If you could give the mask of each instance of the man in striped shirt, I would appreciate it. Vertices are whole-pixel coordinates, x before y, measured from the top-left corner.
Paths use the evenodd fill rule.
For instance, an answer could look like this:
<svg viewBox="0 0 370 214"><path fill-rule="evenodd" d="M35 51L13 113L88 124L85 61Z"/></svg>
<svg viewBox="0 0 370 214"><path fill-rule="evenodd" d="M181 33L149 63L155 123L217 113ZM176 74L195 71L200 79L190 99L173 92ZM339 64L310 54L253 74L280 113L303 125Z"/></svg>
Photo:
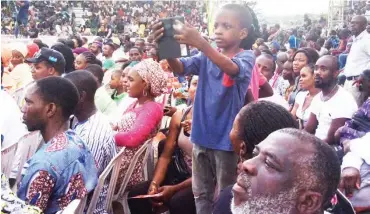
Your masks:
<svg viewBox="0 0 370 214"><path fill-rule="evenodd" d="M78 122L72 126L73 128L78 135L83 139L90 150L95 160L98 170L98 175L100 175L117 153L112 129L108 121L103 114L96 109L94 102L94 96L97 89L98 85L93 75L87 71L75 71L66 75L65 78L71 81L77 88L80 95L80 99L74 113L75 118ZM101 194L100 194L97 206L93 214L100 213L105 213L103 207L106 195L107 187L107 183L106 183Z"/></svg>

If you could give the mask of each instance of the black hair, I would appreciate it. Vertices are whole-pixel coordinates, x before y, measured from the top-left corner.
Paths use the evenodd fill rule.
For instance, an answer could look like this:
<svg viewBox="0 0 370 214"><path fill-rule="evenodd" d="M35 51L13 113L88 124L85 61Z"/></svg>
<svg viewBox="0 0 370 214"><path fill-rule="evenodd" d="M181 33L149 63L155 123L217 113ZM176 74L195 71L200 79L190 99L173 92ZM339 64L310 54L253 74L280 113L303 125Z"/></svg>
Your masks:
<svg viewBox="0 0 370 214"><path fill-rule="evenodd" d="M301 182L310 180L312 182L303 182L307 189L317 191L321 193L323 197L322 207L324 207L330 203L330 201L335 193L340 181L340 174L341 172L339 159L335 151L326 143L320 139L302 130L292 129L283 129L278 131L278 132L290 135L297 138L297 143L303 143L308 146L308 145L312 146L315 150L309 160L303 160L306 167L302 167L303 172L298 173L298 178Z"/></svg>
<svg viewBox="0 0 370 214"><path fill-rule="evenodd" d="M129 60L123 63L121 68L122 70L122 71L126 69L126 68L133 62Z"/></svg>
<svg viewBox="0 0 370 214"><path fill-rule="evenodd" d="M65 73L69 73L73 71L75 69L74 66L74 62L75 58L71 49L66 45L60 42L58 42L51 46L51 49L55 50L59 52L64 56L66 64L65 69Z"/></svg>
<svg viewBox="0 0 370 214"><path fill-rule="evenodd" d="M321 47L323 47L325 43L325 39L323 38L319 38L317 41L318 45Z"/></svg>
<svg viewBox="0 0 370 214"><path fill-rule="evenodd" d="M74 48L74 43L72 39L66 39L65 46L66 44L69 48L74 49L75 47Z"/></svg>
<svg viewBox="0 0 370 214"><path fill-rule="evenodd" d="M88 41L87 37L82 37L81 40L86 43L88 42Z"/></svg>
<svg viewBox="0 0 370 214"><path fill-rule="evenodd" d="M294 60L295 56L299 53L304 53L308 60L307 59L307 64L311 63L315 64L318 59L319 59L319 55L317 51L315 49L311 48L304 47L306 48L301 48L296 51L293 55L292 59Z"/></svg>
<svg viewBox="0 0 370 214"><path fill-rule="evenodd" d="M72 115L79 101L79 94L77 89L74 84L67 80L61 77L51 76L53 77L47 77L36 81L37 92L42 98L45 102L54 103L58 106L62 108L63 119L66 121L69 119L70 115Z"/></svg>
<svg viewBox="0 0 370 214"><path fill-rule="evenodd" d="M86 93L86 96L89 101L94 101L94 99L95 93L98 88L98 84L95 79L93 74L91 72L84 70L77 70L68 74L63 77L69 80L75 85L81 95L83 91Z"/></svg>
<svg viewBox="0 0 370 214"><path fill-rule="evenodd" d="M238 123L240 131L239 136L246 144L246 155L250 157L256 145L265 139L268 135L277 130L284 128L297 128L297 124L290 112L283 107L277 104L273 103L269 101L259 101L248 104L240 110L239 115Z"/></svg>
<svg viewBox="0 0 370 214"><path fill-rule="evenodd" d="M104 77L104 72L101 66L95 64L91 64L89 65L84 69L87 71L93 74L98 80L99 85L103 83L102 82Z"/></svg>
<svg viewBox="0 0 370 214"><path fill-rule="evenodd" d="M44 48L49 48L49 46L44 43L40 40L39 39L35 39L34 41L33 39L33 44L34 42L37 46L38 44L39 49L43 48L46 47Z"/></svg>
<svg viewBox="0 0 370 214"><path fill-rule="evenodd" d="M85 59L88 64L96 64L102 66L102 65L101 61L97 59L95 55L91 52L89 51L87 51L80 54L81 55L82 55Z"/></svg>
<svg viewBox="0 0 370 214"><path fill-rule="evenodd" d="M311 63L308 64L303 67L306 67L310 69L311 69L312 73L314 73L315 68L315 64Z"/></svg>
<svg viewBox="0 0 370 214"><path fill-rule="evenodd" d="M274 58L272 54L269 54L264 51L262 51L260 56L264 56L270 60L272 61L272 73L274 73L276 69L276 63Z"/></svg>
<svg viewBox="0 0 370 214"><path fill-rule="evenodd" d="M133 49L137 49L141 55L143 55L143 51L140 47L134 46L135 47L131 47L129 51L129 52Z"/></svg>
<svg viewBox="0 0 370 214"><path fill-rule="evenodd" d="M80 36L74 35L73 34L70 38L71 40L76 39L77 43L78 43L78 47L82 47L83 43L83 42Z"/></svg>
<svg viewBox="0 0 370 214"><path fill-rule="evenodd" d="M367 69L363 71L361 75L362 76L367 79L370 79L370 69Z"/></svg>
<svg viewBox="0 0 370 214"><path fill-rule="evenodd" d="M236 13L239 18L240 23L242 28L247 28L248 32L248 36L244 39L241 42L240 47L246 50L251 50L253 45L258 37L260 37L260 29L257 17L253 10L248 6L247 5L233 4L227 4L222 7L222 9L230 10Z"/></svg>

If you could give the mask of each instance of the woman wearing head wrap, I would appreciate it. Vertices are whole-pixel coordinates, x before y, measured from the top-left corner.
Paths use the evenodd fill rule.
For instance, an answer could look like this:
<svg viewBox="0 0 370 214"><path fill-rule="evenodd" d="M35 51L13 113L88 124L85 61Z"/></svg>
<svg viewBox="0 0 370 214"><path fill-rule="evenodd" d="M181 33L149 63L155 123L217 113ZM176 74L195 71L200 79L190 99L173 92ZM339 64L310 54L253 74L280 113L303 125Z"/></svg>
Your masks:
<svg viewBox="0 0 370 214"><path fill-rule="evenodd" d="M136 99L136 101L128 107L121 117L120 121L113 126L118 132L115 136L115 140L118 147L126 147L124 152L126 153L122 162L120 173L116 188L116 192L119 189L123 178L134 155L145 141L155 136L159 125L163 116L163 105L154 101L154 98L162 94L166 87L166 78L159 64L151 59L147 59L139 63L131 68L128 74L128 92L129 96ZM142 158L135 167L135 169L128 184L128 188L138 183L143 181L142 172Z"/></svg>
<svg viewBox="0 0 370 214"><path fill-rule="evenodd" d="M3 86L11 93L13 93L17 90L23 87L29 83L33 81L30 66L24 62L25 56L26 58L28 54L28 50L26 45L22 43L14 43L10 45L11 51L11 53L10 64L4 74Z"/></svg>

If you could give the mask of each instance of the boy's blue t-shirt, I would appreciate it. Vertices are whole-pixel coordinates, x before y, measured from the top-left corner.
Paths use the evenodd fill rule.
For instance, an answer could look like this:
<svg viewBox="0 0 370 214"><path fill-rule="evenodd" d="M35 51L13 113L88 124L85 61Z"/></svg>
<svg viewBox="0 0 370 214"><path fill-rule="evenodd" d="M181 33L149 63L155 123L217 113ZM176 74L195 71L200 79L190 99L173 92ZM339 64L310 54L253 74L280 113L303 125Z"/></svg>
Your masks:
<svg viewBox="0 0 370 214"><path fill-rule="evenodd" d="M219 69L220 68L201 52L194 56L180 59L183 64L184 70L184 75L194 74L199 76L197 90L194 103L193 117L191 137L191 141L195 144L208 148L218 150L229 151L233 150L229 137L230 132L235 118L238 113L244 104L244 100L250 81L255 60L255 56L252 51L243 51L231 58L239 66L239 75L230 77Z"/></svg>

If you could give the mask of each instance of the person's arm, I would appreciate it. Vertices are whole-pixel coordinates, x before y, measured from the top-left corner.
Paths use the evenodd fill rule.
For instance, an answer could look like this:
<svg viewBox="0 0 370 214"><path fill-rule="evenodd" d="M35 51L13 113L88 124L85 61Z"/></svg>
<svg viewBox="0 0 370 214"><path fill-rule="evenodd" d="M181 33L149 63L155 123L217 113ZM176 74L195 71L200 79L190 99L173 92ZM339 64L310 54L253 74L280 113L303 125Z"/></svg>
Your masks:
<svg viewBox="0 0 370 214"><path fill-rule="evenodd" d="M51 167L41 161L29 166L27 172L22 179L17 194L20 199L23 200L30 205L36 206L43 210L47 208L50 199L53 193L53 190L57 180L55 176L52 173Z"/></svg>
<svg viewBox="0 0 370 214"><path fill-rule="evenodd" d="M161 120L163 116L163 108L158 107L157 102L149 105L147 104L143 112L138 113L136 119L135 117L134 123L132 127L129 131L125 132L120 132L115 135L115 139L117 146L124 146L129 148L133 148L138 146L144 142L149 137L153 130L158 124Z"/></svg>
<svg viewBox="0 0 370 214"><path fill-rule="evenodd" d="M204 38L199 35L200 37L200 43L198 47L197 48L202 52L215 64L219 67L221 71L222 71L230 76L236 76L238 75L240 70L238 64L228 57L219 52L208 43Z"/></svg>
<svg viewBox="0 0 370 214"><path fill-rule="evenodd" d="M170 162L177 142L176 141L180 131L180 124L183 112L181 111L177 111L172 117L170 123L169 130L169 134L166 139L163 152L160 157L157 164L155 169L154 174L152 181L158 185L161 185L166 175L168 165Z"/></svg>
<svg viewBox="0 0 370 214"><path fill-rule="evenodd" d="M316 115L313 113L311 113L307 123L304 129L304 130L308 132L308 133L315 134L316 129L318 125L318 123Z"/></svg>
<svg viewBox="0 0 370 214"><path fill-rule="evenodd" d="M297 119L297 114L296 116L297 110L299 107L299 105L296 101L291 112L292 115L294 119Z"/></svg>
<svg viewBox="0 0 370 214"><path fill-rule="evenodd" d="M335 143L335 139L334 135L337 129L338 129L343 126L348 119L349 118L335 118L337 119L333 119L329 128L326 138L323 140L326 142L330 145L334 144Z"/></svg>
<svg viewBox="0 0 370 214"><path fill-rule="evenodd" d="M254 101L255 100L251 89L249 87L248 89L245 97L245 101L244 105L246 105ZM234 147L234 151L236 151L235 149L235 145Z"/></svg>
<svg viewBox="0 0 370 214"><path fill-rule="evenodd" d="M259 93L259 98L269 97L273 95L273 90L269 83L267 81L262 85L260 86Z"/></svg>

